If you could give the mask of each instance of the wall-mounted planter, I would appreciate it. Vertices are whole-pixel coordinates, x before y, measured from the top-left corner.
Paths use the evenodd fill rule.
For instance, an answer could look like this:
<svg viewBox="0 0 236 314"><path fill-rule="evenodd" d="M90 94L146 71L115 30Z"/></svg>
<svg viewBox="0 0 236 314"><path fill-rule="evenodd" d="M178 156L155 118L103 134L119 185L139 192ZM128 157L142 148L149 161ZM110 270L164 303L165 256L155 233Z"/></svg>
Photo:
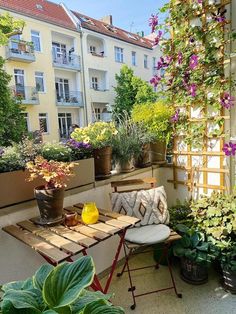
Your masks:
<svg viewBox="0 0 236 314"><path fill-rule="evenodd" d="M10 172L0 173L0 208L1 208L18 203L34 199L34 188L37 186L43 185L44 181L38 178L30 182L25 181L29 176L28 170L24 171L20 170ZM84 185L92 183L95 181L94 168L94 158L79 160L79 166L75 167L75 176L71 177L68 185L67 189L72 189Z"/></svg>

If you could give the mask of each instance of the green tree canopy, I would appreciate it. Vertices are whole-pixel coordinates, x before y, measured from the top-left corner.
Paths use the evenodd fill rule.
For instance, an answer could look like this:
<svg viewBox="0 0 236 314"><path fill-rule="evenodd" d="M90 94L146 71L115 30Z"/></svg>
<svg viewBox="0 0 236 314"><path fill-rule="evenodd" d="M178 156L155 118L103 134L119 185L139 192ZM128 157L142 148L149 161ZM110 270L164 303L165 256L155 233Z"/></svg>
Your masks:
<svg viewBox="0 0 236 314"><path fill-rule="evenodd" d="M130 113L134 105L135 104L149 102L154 102L157 98L157 94L153 90L152 86L145 81L138 77L134 76L134 71L125 64L121 69L119 74L116 74L115 77L117 83L117 87L114 87L116 94L115 100L115 104L113 109L113 113L114 117L122 117L124 112Z"/></svg>
<svg viewBox="0 0 236 314"><path fill-rule="evenodd" d="M6 45L8 42L9 37L10 37L16 34L21 34L25 23L23 20L17 20L12 17L9 13L5 13L5 14L0 15L0 45Z"/></svg>

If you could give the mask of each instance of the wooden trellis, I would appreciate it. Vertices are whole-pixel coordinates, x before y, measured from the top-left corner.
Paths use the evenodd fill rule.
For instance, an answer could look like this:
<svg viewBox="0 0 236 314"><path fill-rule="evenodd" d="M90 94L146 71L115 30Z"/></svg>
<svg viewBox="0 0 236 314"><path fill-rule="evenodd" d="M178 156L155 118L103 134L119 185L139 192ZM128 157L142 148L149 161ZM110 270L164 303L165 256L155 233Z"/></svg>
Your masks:
<svg viewBox="0 0 236 314"><path fill-rule="evenodd" d="M191 192L201 189L205 194L210 190L217 190L224 191L226 190L225 177L229 170L224 166L225 156L224 152L222 150L226 134L225 133L225 121L230 119L229 115L225 115L225 111L223 107L218 111L217 118L224 120L224 122L221 128L221 135L217 136L210 136L210 124L217 116L209 116L207 104L201 112L203 116L199 118L193 116L193 113L195 106L194 100L189 106L184 105L174 105L178 109L185 110L188 116L188 123L205 123L205 133L201 150L192 149L191 145L187 145L187 149L183 150L180 149L180 144L184 138L180 135L174 139L173 152L173 179L167 181L174 184L174 188L176 188L180 185L186 185ZM207 4L207 1L203 1L201 10L197 11L197 16L201 21L203 30L208 31L207 15L211 14L212 10L211 6ZM226 62L225 57L225 45L220 46L220 61L223 69ZM216 3L217 9L223 9L231 3L231 1L221 0L217 5ZM219 179L217 184L209 182L209 174L217 174ZM189 3L192 0L187 0L183 1L172 1L172 7L178 5L181 11L181 2ZM210 162L208 158L214 158L218 159L218 166L216 161L216 167L209 167ZM214 139L219 150L215 151L209 147L209 143ZM194 156L202 157L201 165L196 165L194 161ZM222 28L222 33L225 34L225 25L231 23L228 21L223 23ZM187 178L183 179L179 179L180 173L184 171ZM186 157L184 166L180 161L181 155ZM172 30L171 36L173 41L175 37L175 32ZM226 79L224 74L222 77L222 82ZM173 92L173 103L175 103L175 97ZM205 74L205 69L203 69L203 79ZM202 177L200 183L198 178ZM190 20L185 22L190 24ZM207 95L205 91L205 100ZM172 52L176 55L175 51Z"/></svg>

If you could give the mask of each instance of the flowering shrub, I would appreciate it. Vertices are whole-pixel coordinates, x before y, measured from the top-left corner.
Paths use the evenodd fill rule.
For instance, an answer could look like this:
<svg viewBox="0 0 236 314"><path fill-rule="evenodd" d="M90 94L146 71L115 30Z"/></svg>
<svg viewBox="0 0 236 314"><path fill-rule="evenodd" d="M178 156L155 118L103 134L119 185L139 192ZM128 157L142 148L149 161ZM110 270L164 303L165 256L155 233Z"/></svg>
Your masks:
<svg viewBox="0 0 236 314"><path fill-rule="evenodd" d="M111 123L103 122L96 122L93 124L91 124L86 127L77 129L72 132L71 137L73 139L77 142L81 142L85 144L89 144L91 145L93 149L101 148L112 145L111 144L113 139L113 137L117 132L114 123L110 122Z"/></svg>
<svg viewBox="0 0 236 314"><path fill-rule="evenodd" d="M31 181L38 177L42 177L46 182L45 187L46 189L53 188L63 188L67 186L66 183L69 177L73 175L73 171L74 166L79 164L73 163L68 163L55 161L51 160L49 161L45 159L41 156L37 156L34 161L31 161L26 164L26 168L28 169L30 173L30 178L27 180Z"/></svg>
<svg viewBox="0 0 236 314"><path fill-rule="evenodd" d="M24 165L25 165L21 155L16 144L13 146L5 147L1 147L0 150L0 173L24 169Z"/></svg>
<svg viewBox="0 0 236 314"><path fill-rule="evenodd" d="M67 142L67 146L70 147L71 151L71 159L74 160L91 158L93 154L92 153L92 147L89 143L77 142L76 140L72 139L71 139Z"/></svg>
<svg viewBox="0 0 236 314"><path fill-rule="evenodd" d="M58 143L54 142L55 143L47 143L43 144L41 152L41 154L45 159L50 160L61 161L66 162L71 161L71 155L72 151L71 148L66 145L62 143Z"/></svg>

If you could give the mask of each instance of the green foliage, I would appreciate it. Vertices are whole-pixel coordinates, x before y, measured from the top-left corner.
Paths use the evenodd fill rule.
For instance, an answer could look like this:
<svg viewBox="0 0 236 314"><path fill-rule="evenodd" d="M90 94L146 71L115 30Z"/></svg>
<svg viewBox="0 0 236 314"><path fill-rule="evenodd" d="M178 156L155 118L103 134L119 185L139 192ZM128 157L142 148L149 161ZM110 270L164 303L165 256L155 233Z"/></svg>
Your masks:
<svg viewBox="0 0 236 314"><path fill-rule="evenodd" d="M24 112L22 108L19 104L12 96L11 92L8 86L11 79L10 75L5 72L3 68L4 62L0 56L0 93L1 97L0 98L0 146L9 146L12 141L19 142L26 131L25 126L25 120L23 116L23 112Z"/></svg>
<svg viewBox="0 0 236 314"><path fill-rule="evenodd" d="M176 226L177 231L182 235L181 239L177 241L173 248L174 254L179 257L185 257L192 261L202 265L207 265L211 263L217 256L218 252L212 244L207 241L205 235L189 228L184 225L180 224Z"/></svg>
<svg viewBox="0 0 236 314"><path fill-rule="evenodd" d="M170 214L170 222L169 224L172 229L176 231L177 229L176 225L177 226L179 224L183 224L190 228L193 226L193 217L189 216L191 212L190 207L190 203L187 201L186 200L183 204L179 201L177 201L177 204L173 206L168 209Z"/></svg>
<svg viewBox="0 0 236 314"><path fill-rule="evenodd" d="M27 281L14 282L3 285L2 289L3 293L1 305L1 313L4 314L37 314L41 313L48 314L58 313L63 314L81 314L85 313L94 314L121 314L125 312L119 307L113 307L109 301L111 297L100 292L92 292L87 290L93 280L95 271L93 262L91 257L85 256L72 263L64 263L55 267L48 265L44 265L37 271L33 277L26 280Z"/></svg>
<svg viewBox="0 0 236 314"><path fill-rule="evenodd" d="M21 34L25 23L23 20L17 20L11 16L10 15L9 13L5 13L0 15L0 45L6 45L8 42L10 36L17 34Z"/></svg>
<svg viewBox="0 0 236 314"><path fill-rule="evenodd" d="M234 243L231 248L222 251L220 259L222 268L227 271L232 271L230 272L236 273L236 244Z"/></svg>
<svg viewBox="0 0 236 314"><path fill-rule="evenodd" d="M2 150L2 154L0 154L0 173L5 172L13 171L17 170L24 169L25 164L20 153L19 148L17 145L13 145L15 146L3 147Z"/></svg>
<svg viewBox="0 0 236 314"><path fill-rule="evenodd" d="M133 108L131 115L133 120L137 123L141 123L145 128L149 135L155 140L165 141L168 143L171 136L172 130L172 126L170 120L174 112L173 108L169 106L163 101L159 100L158 102L154 103L150 103L136 104Z"/></svg>
<svg viewBox="0 0 236 314"><path fill-rule="evenodd" d="M58 143L54 142L55 143L47 143L43 144L41 151L41 155L46 159L49 161L50 160L61 161L66 162L71 161L71 155L72 151L70 147L67 146L62 143Z"/></svg>
<svg viewBox="0 0 236 314"><path fill-rule="evenodd" d="M114 117L115 119L124 117L122 113L127 112L129 115L135 103L152 102L157 99L157 94L153 90L152 86L140 78L135 76L133 70L126 65L124 65L121 69L119 74L115 76L117 84L114 88L115 92L116 92L115 103L113 110Z"/></svg>
<svg viewBox="0 0 236 314"><path fill-rule="evenodd" d="M232 235L236 232L236 197L233 195L227 195L220 193L214 192L209 196L202 196L197 200L192 202L191 207L191 214L194 219L196 225L198 229L204 232L212 243L221 248L228 247L231 243L232 239Z"/></svg>

